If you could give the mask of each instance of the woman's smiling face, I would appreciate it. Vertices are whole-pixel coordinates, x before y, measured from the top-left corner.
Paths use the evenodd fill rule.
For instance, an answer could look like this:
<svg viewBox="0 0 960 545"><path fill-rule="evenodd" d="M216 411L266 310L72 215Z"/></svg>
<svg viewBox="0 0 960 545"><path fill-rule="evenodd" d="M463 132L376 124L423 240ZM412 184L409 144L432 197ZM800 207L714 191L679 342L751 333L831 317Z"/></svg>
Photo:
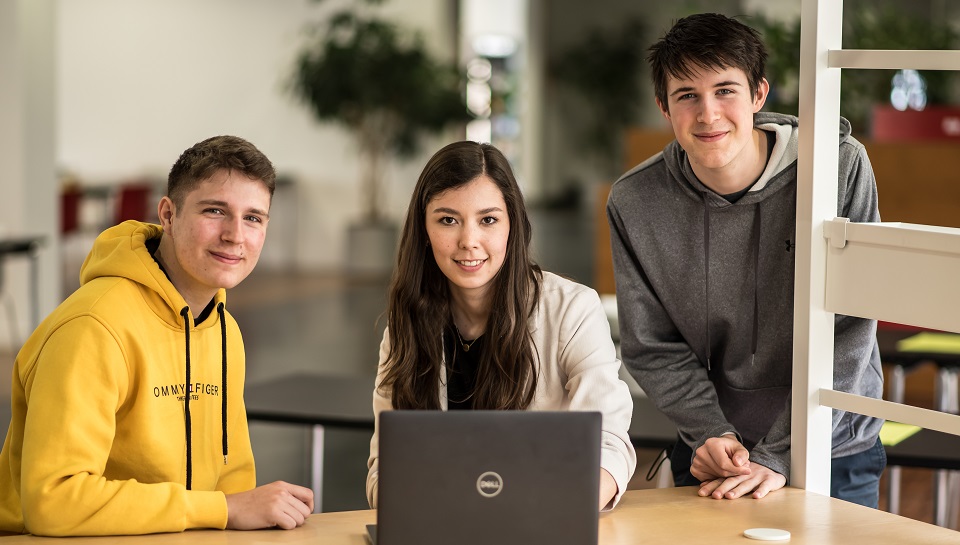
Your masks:
<svg viewBox="0 0 960 545"><path fill-rule="evenodd" d="M506 204L502 193L494 181L485 175L481 175L464 185L442 192L429 201L426 208L426 229L435 260L448 281L452 291L460 291L464 295L486 295L490 285L504 263L510 227Z"/></svg>

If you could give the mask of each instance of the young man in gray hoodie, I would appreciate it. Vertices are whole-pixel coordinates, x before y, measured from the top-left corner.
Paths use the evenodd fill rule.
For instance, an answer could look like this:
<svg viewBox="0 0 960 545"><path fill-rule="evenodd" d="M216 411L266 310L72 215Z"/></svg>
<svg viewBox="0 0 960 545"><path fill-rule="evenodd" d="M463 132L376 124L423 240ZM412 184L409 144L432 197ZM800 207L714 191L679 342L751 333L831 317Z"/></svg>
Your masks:
<svg viewBox="0 0 960 545"><path fill-rule="evenodd" d="M613 186L606 208L610 224L620 321L622 360L649 397L678 427L680 437L670 456L677 485L700 485L699 495L731 499L750 494L757 499L785 485L789 474L798 131L797 117L760 112L770 88L763 74L767 50L755 29L719 14L697 14L679 20L649 52L657 104L677 136L666 148L622 176ZM834 409L831 496L876 508L879 478L887 460L877 437L883 421ZM836 315L834 388L879 399L882 393L882 376L873 320ZM875 177L863 146L852 137L849 122L839 119L840 158L837 215L859 222L879 221Z"/></svg>

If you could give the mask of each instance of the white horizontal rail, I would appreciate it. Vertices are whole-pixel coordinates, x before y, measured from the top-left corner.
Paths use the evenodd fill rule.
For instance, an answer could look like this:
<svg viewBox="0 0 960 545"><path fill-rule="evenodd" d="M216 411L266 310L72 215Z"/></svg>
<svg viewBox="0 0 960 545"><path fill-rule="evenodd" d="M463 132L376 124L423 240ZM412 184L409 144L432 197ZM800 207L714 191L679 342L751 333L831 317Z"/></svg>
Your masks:
<svg viewBox="0 0 960 545"><path fill-rule="evenodd" d="M850 412L921 427L955 435L960 435L960 416L942 412L852 394L828 389L820 389L820 404L826 406Z"/></svg>
<svg viewBox="0 0 960 545"><path fill-rule="evenodd" d="M960 229L956 228L896 222L854 223L845 218L836 218L825 223L824 234L833 247L842 248L848 242L857 242L880 245L894 249L911 249L960 255Z"/></svg>
<svg viewBox="0 0 960 545"><path fill-rule="evenodd" d="M960 51L954 50L863 50L843 49L841 50L829 50L828 55L828 64L830 68L879 69L951 70L960 70Z"/></svg>
<svg viewBox="0 0 960 545"><path fill-rule="evenodd" d="M960 229L899 223L852 223L844 218L837 218L824 223L824 235L828 242L825 307L830 312L960 333Z"/></svg>

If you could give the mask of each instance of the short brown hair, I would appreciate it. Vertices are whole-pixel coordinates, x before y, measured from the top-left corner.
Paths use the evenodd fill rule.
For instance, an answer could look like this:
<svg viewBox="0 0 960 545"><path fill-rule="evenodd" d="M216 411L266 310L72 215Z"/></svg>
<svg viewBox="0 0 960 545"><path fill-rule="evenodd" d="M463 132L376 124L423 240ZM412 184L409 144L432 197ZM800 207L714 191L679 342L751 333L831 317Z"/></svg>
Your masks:
<svg viewBox="0 0 960 545"><path fill-rule="evenodd" d="M765 64L768 55L764 42L757 31L735 19L716 13L702 13L680 18L660 40L650 47L647 59L651 66L655 97L659 100L663 110L668 111L667 84L669 77L682 78L691 76L693 71L699 69L713 70L731 68L741 69L747 77L751 93L755 97L761 82L765 76Z"/></svg>
<svg viewBox="0 0 960 545"><path fill-rule="evenodd" d="M234 136L223 135L209 138L194 145L182 153L171 169L168 178L167 195L179 209L186 195L200 184L221 170L236 171L251 179L261 181L268 190L272 200L276 181L276 173L270 160L251 143L241 138Z"/></svg>

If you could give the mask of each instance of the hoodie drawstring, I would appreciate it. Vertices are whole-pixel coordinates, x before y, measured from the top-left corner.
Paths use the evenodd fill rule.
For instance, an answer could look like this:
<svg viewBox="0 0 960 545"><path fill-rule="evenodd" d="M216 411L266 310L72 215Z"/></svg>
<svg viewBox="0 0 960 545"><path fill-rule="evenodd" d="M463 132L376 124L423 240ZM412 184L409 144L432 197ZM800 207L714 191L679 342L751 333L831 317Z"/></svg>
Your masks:
<svg viewBox="0 0 960 545"><path fill-rule="evenodd" d="M190 401L192 392L191 373L191 365L190 334L191 326L189 312L189 306L184 306L180 313L184 321L185 351L185 384L184 407L186 455L186 479L185 483L187 491L192 489L192 421L190 409ZM222 380L220 389L221 395L221 415L222 449L224 464L227 465L228 449L227 418L228 411L227 406L227 340L224 303L217 303L217 310L221 326Z"/></svg>
<svg viewBox="0 0 960 545"><path fill-rule="evenodd" d="M710 275L709 271L710 255L710 207L708 202L706 193L701 193L704 207L704 218L703 222L704 230L704 260L705 282L705 327L706 367L709 372L711 369L711 349L710 326Z"/></svg>
<svg viewBox="0 0 960 545"><path fill-rule="evenodd" d="M190 331L191 327L189 313L189 307L186 306L182 308L180 313L184 321L185 345L185 376L184 403L185 425L185 435L187 462L186 471L186 489L191 491L192 487L192 421L190 413L191 381L190 373L191 369L190 356L191 352L190 347Z"/></svg>
<svg viewBox="0 0 960 545"><path fill-rule="evenodd" d="M753 321L751 352L751 365L753 365L758 345L759 321L759 287L760 265L761 224L761 214L760 203L758 202L755 207L754 220L754 298Z"/></svg>
<svg viewBox="0 0 960 545"><path fill-rule="evenodd" d="M758 202L754 209L753 242L754 282L751 351L751 365L753 365L758 346L759 328L759 283L760 269L761 217L760 203ZM711 371L711 358L712 354L710 328L710 208L706 192L700 192L704 208L704 263L705 285L705 336L706 364L707 370Z"/></svg>
<svg viewBox="0 0 960 545"><path fill-rule="evenodd" d="M218 313L221 326L222 354L222 382L221 386L222 420L222 450L224 465L227 465L228 445L227 422L227 344L226 325L224 311L224 305L221 301L217 306Z"/></svg>

